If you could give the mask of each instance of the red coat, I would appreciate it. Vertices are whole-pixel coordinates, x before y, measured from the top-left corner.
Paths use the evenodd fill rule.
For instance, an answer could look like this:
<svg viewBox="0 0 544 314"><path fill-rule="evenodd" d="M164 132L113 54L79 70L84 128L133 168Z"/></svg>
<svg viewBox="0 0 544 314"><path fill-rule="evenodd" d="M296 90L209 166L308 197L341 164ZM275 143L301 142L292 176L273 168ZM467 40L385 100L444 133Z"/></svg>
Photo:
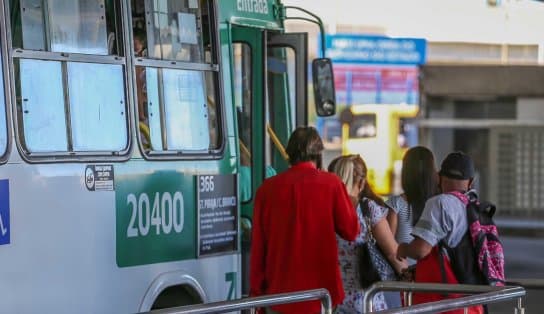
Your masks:
<svg viewBox="0 0 544 314"><path fill-rule="evenodd" d="M353 241L359 232L359 224L357 216L344 185L336 175L318 170L312 162L303 162L297 164L280 174L265 180L257 191L255 199L250 267L250 295L255 296L321 288L325 288L330 292L333 305L339 304L345 299L339 267L336 233L346 240ZM320 313L320 306L318 301L277 306L272 309L283 313Z"/></svg>

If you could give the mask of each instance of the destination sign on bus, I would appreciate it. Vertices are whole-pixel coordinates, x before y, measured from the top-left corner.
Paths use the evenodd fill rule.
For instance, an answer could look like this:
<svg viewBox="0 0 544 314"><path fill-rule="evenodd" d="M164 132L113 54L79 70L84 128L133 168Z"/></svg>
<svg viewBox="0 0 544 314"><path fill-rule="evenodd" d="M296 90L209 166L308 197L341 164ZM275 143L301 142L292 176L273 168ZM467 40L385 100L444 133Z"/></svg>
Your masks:
<svg viewBox="0 0 544 314"><path fill-rule="evenodd" d="M0 180L0 245L10 244L10 218L9 185L9 180Z"/></svg>
<svg viewBox="0 0 544 314"><path fill-rule="evenodd" d="M238 214L237 205L236 188L237 184L235 175L206 175L197 177L198 187L198 200L199 256L228 252L237 250L238 236L238 225L237 218Z"/></svg>

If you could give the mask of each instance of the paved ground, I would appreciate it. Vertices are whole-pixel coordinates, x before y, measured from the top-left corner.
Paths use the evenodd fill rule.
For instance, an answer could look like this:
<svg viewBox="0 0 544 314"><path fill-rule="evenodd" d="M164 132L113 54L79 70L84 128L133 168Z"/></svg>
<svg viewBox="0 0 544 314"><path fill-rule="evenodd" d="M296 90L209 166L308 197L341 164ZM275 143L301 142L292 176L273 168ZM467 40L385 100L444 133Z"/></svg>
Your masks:
<svg viewBox="0 0 544 314"><path fill-rule="evenodd" d="M544 238L506 236L508 237L501 237L505 250L506 274L508 279L509 278L544 279ZM535 290L529 289L525 302L525 313L544 313L544 290ZM499 314L508 313L514 313L515 302L506 302L494 305L490 308L490 312Z"/></svg>

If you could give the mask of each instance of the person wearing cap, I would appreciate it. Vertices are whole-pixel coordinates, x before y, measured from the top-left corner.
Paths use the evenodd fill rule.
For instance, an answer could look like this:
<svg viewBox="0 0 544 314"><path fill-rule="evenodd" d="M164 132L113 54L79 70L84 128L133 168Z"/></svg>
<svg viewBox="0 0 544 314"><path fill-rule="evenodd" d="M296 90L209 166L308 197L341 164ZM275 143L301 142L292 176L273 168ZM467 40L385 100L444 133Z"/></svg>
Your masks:
<svg viewBox="0 0 544 314"><path fill-rule="evenodd" d="M420 218L414 227L412 233L414 240L409 243L400 244L397 251L397 258L402 259L408 257L417 260L415 278L415 282L459 284L453 272L447 256L440 253L441 245L446 245L450 247L455 247L461 242L462 238L468 230L466 211L466 205L452 193L456 192L476 194L471 189L475 173L474 164L470 157L462 152L452 152L443 160L439 173L439 183L442 193L427 200ZM442 294L414 294L413 304L417 304L442 300L442 299L459 297L459 295L450 294L446 296ZM469 313L483 313L483 308L479 306L469 308ZM443 312L450 314L464 313L463 310Z"/></svg>

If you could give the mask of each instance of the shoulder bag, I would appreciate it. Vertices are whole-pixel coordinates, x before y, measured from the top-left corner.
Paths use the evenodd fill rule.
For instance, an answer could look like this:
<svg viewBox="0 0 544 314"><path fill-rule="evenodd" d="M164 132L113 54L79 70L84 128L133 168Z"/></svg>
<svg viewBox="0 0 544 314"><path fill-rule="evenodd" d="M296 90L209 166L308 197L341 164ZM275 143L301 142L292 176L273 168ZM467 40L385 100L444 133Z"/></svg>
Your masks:
<svg viewBox="0 0 544 314"><path fill-rule="evenodd" d="M398 279L396 273L379 248L372 233L371 215L367 199L360 201L361 210L363 215L364 228L367 232L363 243L357 247L357 253L359 273L359 281L362 288L367 288L374 283L380 281L395 281Z"/></svg>

